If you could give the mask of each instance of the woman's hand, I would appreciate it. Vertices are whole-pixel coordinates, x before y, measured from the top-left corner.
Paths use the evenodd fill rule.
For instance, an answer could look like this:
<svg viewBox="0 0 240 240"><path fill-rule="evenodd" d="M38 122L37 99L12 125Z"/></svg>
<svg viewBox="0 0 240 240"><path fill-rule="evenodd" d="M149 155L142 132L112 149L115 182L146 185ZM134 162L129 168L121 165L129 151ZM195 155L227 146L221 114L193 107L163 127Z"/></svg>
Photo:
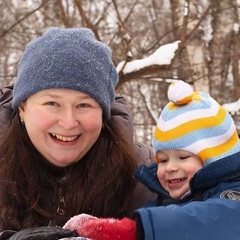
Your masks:
<svg viewBox="0 0 240 240"><path fill-rule="evenodd" d="M60 228L62 227L52 226L45 226L43 227L39 227L29 228L23 229L17 232L9 238L7 239L10 240L54 240L63 238L74 237L78 236L76 233L66 229Z"/></svg>

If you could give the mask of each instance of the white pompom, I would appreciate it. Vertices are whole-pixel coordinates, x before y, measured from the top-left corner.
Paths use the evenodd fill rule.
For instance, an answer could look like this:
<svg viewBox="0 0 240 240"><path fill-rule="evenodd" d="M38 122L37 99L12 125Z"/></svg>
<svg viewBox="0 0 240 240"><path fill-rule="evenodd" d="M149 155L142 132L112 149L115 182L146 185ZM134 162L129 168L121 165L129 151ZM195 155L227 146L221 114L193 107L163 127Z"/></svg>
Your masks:
<svg viewBox="0 0 240 240"><path fill-rule="evenodd" d="M168 97L169 101L170 101L177 105L182 105L188 103L192 98L193 90L191 86L187 83L181 80L180 80L172 83L171 84L169 87L168 92Z"/></svg>

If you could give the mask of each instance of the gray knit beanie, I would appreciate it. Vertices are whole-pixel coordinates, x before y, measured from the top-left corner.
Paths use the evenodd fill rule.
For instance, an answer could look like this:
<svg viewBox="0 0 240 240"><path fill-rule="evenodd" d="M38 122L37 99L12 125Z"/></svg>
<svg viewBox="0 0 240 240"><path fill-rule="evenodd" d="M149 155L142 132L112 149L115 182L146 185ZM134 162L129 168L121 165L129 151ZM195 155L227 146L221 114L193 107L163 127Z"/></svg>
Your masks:
<svg viewBox="0 0 240 240"><path fill-rule="evenodd" d="M44 35L34 40L27 45L19 63L18 70L18 74L15 82L13 96L13 107L15 111L18 108L19 104L35 93L45 89L60 88L76 90L87 94L97 101L103 109L104 119L107 120L110 118L110 109L115 97L115 87L118 82L118 75L111 59L111 50L104 44L96 40L92 31L86 28L71 28L67 29L54 27L50 27Z"/></svg>

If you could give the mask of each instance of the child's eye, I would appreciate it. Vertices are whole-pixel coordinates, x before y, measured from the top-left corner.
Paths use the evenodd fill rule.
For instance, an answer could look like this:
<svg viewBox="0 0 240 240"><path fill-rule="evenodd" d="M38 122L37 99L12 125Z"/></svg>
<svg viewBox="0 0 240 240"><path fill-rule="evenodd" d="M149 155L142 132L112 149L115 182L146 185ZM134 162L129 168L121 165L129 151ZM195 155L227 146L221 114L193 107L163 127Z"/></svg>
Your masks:
<svg viewBox="0 0 240 240"><path fill-rule="evenodd" d="M179 158L182 160L189 158L191 156L186 156L188 155L184 156L180 156Z"/></svg>
<svg viewBox="0 0 240 240"><path fill-rule="evenodd" d="M162 164L166 163L167 161L167 159L159 159L159 163Z"/></svg>

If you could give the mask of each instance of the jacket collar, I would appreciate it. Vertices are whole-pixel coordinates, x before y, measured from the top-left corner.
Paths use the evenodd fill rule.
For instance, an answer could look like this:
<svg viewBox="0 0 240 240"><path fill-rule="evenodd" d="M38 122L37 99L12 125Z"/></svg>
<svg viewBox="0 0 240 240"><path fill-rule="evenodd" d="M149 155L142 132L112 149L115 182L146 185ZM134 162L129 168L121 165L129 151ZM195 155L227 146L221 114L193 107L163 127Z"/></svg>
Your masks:
<svg viewBox="0 0 240 240"><path fill-rule="evenodd" d="M230 181L240 178L240 150L239 152L221 159L215 162L213 162L203 167L203 168L196 172L190 183L191 191L194 192L200 189L204 190L205 189L210 188L216 185L221 182Z"/></svg>

